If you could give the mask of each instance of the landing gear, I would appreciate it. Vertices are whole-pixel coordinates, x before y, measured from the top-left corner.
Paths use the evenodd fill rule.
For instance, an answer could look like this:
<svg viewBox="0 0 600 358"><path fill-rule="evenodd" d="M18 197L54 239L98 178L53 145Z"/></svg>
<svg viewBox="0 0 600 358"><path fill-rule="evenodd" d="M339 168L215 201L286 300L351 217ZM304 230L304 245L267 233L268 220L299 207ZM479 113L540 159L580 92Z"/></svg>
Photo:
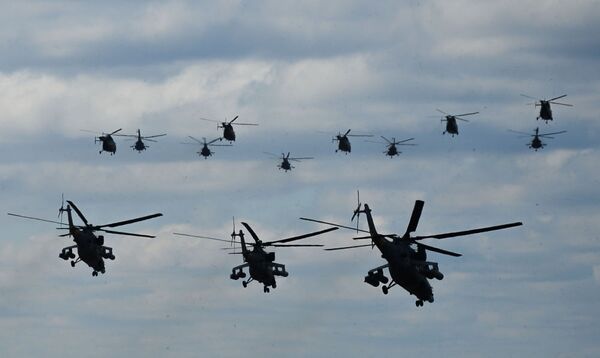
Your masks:
<svg viewBox="0 0 600 358"><path fill-rule="evenodd" d="M75 267L76 262L75 261L71 261L71 263L70 263L72 267Z"/></svg>
<svg viewBox="0 0 600 358"><path fill-rule="evenodd" d="M417 300L415 303L416 306L418 307L422 307L423 305L423 301L421 300Z"/></svg>
<svg viewBox="0 0 600 358"><path fill-rule="evenodd" d="M242 284L245 289L247 286L247 282L246 281L242 281Z"/></svg>
<svg viewBox="0 0 600 358"><path fill-rule="evenodd" d="M97 271L93 271L92 274L92 276L96 277L97 275L98 277L98 272Z"/></svg>
<svg viewBox="0 0 600 358"><path fill-rule="evenodd" d="M265 286L264 287L264 293L269 293L270 292L269 287Z"/></svg>
<svg viewBox="0 0 600 358"><path fill-rule="evenodd" d="M384 295L387 295L389 290L387 286L382 286L382 291Z"/></svg>

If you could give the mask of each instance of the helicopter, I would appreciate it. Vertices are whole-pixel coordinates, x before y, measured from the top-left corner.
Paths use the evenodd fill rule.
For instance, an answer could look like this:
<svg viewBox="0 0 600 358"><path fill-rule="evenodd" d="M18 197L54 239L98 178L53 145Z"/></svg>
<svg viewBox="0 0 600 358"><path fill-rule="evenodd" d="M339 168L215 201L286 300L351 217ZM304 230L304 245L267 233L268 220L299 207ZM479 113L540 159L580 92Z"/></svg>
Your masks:
<svg viewBox="0 0 600 358"><path fill-rule="evenodd" d="M94 141L95 143L100 142L102 142L102 148L99 152L100 155L103 151L110 152L113 156L116 152L116 144L112 136L122 130L122 128L121 128L117 130L116 130L111 133L103 133L95 138ZM96 134L98 132L95 132L87 130L80 130L82 131Z"/></svg>
<svg viewBox="0 0 600 358"><path fill-rule="evenodd" d="M231 121L227 122L226 120L222 122L210 119L204 118L198 118L202 120L209 121L218 123L216 129L223 128L223 135L221 139L223 138L231 142L235 141L236 137L235 132L232 125L241 125L254 126L258 126L258 124L252 123L240 123L238 122L234 123L238 118L240 116L235 116Z"/></svg>
<svg viewBox="0 0 600 358"><path fill-rule="evenodd" d="M553 104L571 107L574 105L570 104L562 103L558 102L554 102L555 100L563 98L567 96L567 94L562 95L548 100L542 99L538 99L521 93L521 96L531 99L535 100L534 104L536 107L540 105L540 111L538 117L536 117L536 120L542 119L546 121L546 123L551 120L553 120L552 112L551 108L551 104Z"/></svg>
<svg viewBox="0 0 600 358"><path fill-rule="evenodd" d="M56 221L10 213L7 215L28 219L58 224L60 229L68 230L68 233L59 235L61 237L72 236L75 244L64 248L58 256L65 261L71 259L71 266L74 267L78 262L83 261L93 270L92 276L98 276L99 272L105 274L105 266L104 259L115 260L112 247L104 246L104 235L95 236L94 232L101 231L105 233L148 238L153 238L156 236L110 230L104 228L112 228L150 219L162 216L162 214L158 213L137 218L103 225L94 225L90 224L77 206L71 201L67 200L68 207L64 208L64 202L59 211L59 218L66 211L68 219L68 227L63 227L64 223ZM74 225L72 215L73 209L84 224L85 225ZM77 249L77 259L73 250Z"/></svg>
<svg viewBox="0 0 600 358"><path fill-rule="evenodd" d="M514 133L520 134L524 136L528 136L533 137L532 141L531 142L527 144L529 148L533 149L536 151L539 149L543 149L546 145L546 144L542 142L541 138L545 138L554 139L551 135L566 133L568 131L563 131L541 134L539 134L539 127L537 127L534 134L528 134L528 133L511 130L508 130Z"/></svg>
<svg viewBox="0 0 600 358"><path fill-rule="evenodd" d="M439 109L435 110L445 115L445 118L440 119L442 122L446 121L446 130L442 134L448 133L452 135L452 137L459 134L458 131L457 119L467 122L469 122L468 120L460 117L478 114L480 112L474 112L457 115L452 115L445 112Z"/></svg>
<svg viewBox="0 0 600 358"><path fill-rule="evenodd" d="M348 137L371 137L374 135L371 135L349 134L351 130L352 129L349 129L342 135L340 131L336 136L332 137L332 143L336 141L338 141L338 149L335 150L335 152L341 151L346 153L347 154L351 152L351 145L350 141Z"/></svg>
<svg viewBox="0 0 600 358"><path fill-rule="evenodd" d="M166 136L166 134L162 134L150 136L141 136L141 133L139 128L137 131L137 135L129 135L117 134L114 136L121 136L126 137L137 138L136 143L130 147L136 150L140 153L148 148L150 147L144 143L144 140L152 142L157 142L157 141L150 138L154 138L164 136Z"/></svg>
<svg viewBox="0 0 600 358"><path fill-rule="evenodd" d="M396 141L396 140L393 136L391 140L390 140L383 136L379 136L387 142L387 148L383 153L391 158L395 156L399 156L401 152L397 150L397 145L401 145L414 146L417 144L407 143L406 142L414 140L414 138L411 138L400 141ZM382 142L377 142L373 141L371 143L380 143Z"/></svg>
<svg viewBox="0 0 600 358"><path fill-rule="evenodd" d="M278 166L279 170L283 169L286 172L291 170L296 167L291 165L290 161L296 161L314 159L313 157L290 157L290 152L288 152L286 156L283 152L280 157L274 154L266 152L264 152L265 154L281 159L282 161Z"/></svg>
<svg viewBox="0 0 600 358"><path fill-rule="evenodd" d="M363 209L359 200L351 220L358 219L356 228L318 220L306 218L300 219L348 229L369 234L366 236L354 238L355 240L370 239L370 244L339 247L324 249L328 251L341 250L362 247L377 247L387 263L370 270L364 278L364 282L376 287L382 282L382 291L386 296L391 288L398 285L418 298L415 303L417 307L423 306L424 301L434 302L432 288L428 280L434 279L441 280L445 277L439 270L438 262L427 261L427 251L434 252L455 257L461 256L461 254L427 245L418 241L429 238L441 239L509 228L522 225L521 221L517 222L463 231L432 235L410 237L416 229L425 203L420 200L416 200L406 232L402 236L382 234L377 232L369 206L365 203ZM369 231L358 229L358 220L361 213L366 215ZM391 277L391 281L383 274L386 267Z"/></svg>
<svg viewBox="0 0 600 358"><path fill-rule="evenodd" d="M208 159L208 157L213 155L215 153L209 149L209 146L233 146L230 144L213 144L217 141L219 141L223 138L217 138L207 142L206 138L204 136L202 141L191 136L188 136L188 137L198 143L181 143L184 144L200 144L204 147L198 152L197 152L199 155L204 157L204 159Z"/></svg>
<svg viewBox="0 0 600 358"><path fill-rule="evenodd" d="M255 281L263 283L263 293L269 293L271 288L275 289L277 286L275 276L287 277L289 274L286 270L285 265L275 262L275 252L265 252L264 247L321 247L324 245L316 244L286 244L286 243L322 234L338 229L337 227L327 229L288 238L266 242L262 242L249 224L242 222L242 224L250 234L255 242L246 242L243 231L235 232L235 220L231 236L231 240L179 233L174 233L174 235L184 236L218 241L236 244L240 244L241 248L241 252L233 252L229 254L241 254L243 258L244 263L233 268L230 277L233 281L247 276L243 269L248 268L250 276L247 280L242 280L242 285L245 289L250 282ZM250 250L247 245L253 246ZM239 237L239 242L235 240Z"/></svg>

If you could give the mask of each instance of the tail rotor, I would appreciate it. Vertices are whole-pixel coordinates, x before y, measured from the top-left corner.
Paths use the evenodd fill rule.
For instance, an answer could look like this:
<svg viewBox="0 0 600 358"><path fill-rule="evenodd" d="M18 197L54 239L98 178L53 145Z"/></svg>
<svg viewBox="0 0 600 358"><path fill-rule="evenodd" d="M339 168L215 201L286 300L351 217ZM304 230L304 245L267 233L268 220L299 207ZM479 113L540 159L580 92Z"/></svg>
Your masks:
<svg viewBox="0 0 600 358"><path fill-rule="evenodd" d="M360 195L358 189L357 192L357 207L354 211L352 216L351 221L354 221L355 216L357 220L356 223L357 227L356 225L357 234L359 231L359 221L362 205L360 201Z"/></svg>

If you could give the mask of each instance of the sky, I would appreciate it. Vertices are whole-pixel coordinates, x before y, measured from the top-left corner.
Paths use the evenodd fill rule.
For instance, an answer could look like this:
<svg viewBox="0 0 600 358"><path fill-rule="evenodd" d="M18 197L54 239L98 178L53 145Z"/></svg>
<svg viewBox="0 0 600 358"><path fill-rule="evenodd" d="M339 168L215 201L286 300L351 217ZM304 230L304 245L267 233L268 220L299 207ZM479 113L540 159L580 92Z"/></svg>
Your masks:
<svg viewBox="0 0 600 358"><path fill-rule="evenodd" d="M0 352L1 356L94 357L175 357L265 355L304 357L405 355L481 357L596 357L600 355L600 188L599 101L600 87L600 3L596 1L317 1L3 2L0 14L0 190L3 211L56 220L62 194L77 204L92 223L101 224L159 212L165 216L129 226L125 230L157 235L155 240L107 235L105 244L113 248L117 260L108 262L106 273L95 278L84 264L73 268L57 256L72 241L59 237L55 225L0 215ZM273 240L325 228L297 218L320 218L349 225L359 189L361 202L370 204L379 232L404 233L415 199L426 202L416 234L423 235L522 221L523 227L440 241L425 243L464 254L460 259L431 253L427 259L438 262L445 279L432 282L436 302L415 308L414 297L397 286L387 295L363 282L366 272L385 263L377 251L366 248L334 252L313 248L279 248L274 252L290 273L267 295L256 282L246 287L228 278L232 268L242 263L239 256L227 255L220 243L173 236L173 231L228 239L233 219L248 222L263 240ZM237 140L232 147L215 147L211 159L200 158L186 136L213 139L220 135L215 124L199 118L226 120L238 115L241 122L258 123L256 127L236 127ZM168 134L143 153L134 152L123 138L117 139L117 155L100 154L92 133L80 131L111 132L121 127L124 134L141 130L143 135ZM350 128L355 133L415 140L416 146L403 147L400 156L391 159L384 156L385 145L352 137L352 154L336 153L331 137ZM569 94L563 101L574 107L553 106L554 122L536 121L536 108L522 94L544 99ZM531 132L538 126L543 133L567 130L536 152L527 147L527 140L507 130ZM444 135L438 108L450 113L481 112L459 124L459 136ZM278 161L263 152L315 157L286 173L277 169ZM341 230L305 241L330 246L349 245L354 233Z"/></svg>

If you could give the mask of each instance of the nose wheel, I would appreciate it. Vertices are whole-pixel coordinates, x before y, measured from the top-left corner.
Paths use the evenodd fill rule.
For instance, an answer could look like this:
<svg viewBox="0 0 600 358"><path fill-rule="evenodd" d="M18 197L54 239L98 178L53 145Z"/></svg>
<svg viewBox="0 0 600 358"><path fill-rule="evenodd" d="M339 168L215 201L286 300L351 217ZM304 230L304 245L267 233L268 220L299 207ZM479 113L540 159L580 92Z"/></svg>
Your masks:
<svg viewBox="0 0 600 358"><path fill-rule="evenodd" d="M415 303L416 306L418 307L422 307L424 303L422 300L417 300Z"/></svg>
<svg viewBox="0 0 600 358"><path fill-rule="evenodd" d="M269 293L270 291L269 287L265 286L264 287L264 293Z"/></svg>

